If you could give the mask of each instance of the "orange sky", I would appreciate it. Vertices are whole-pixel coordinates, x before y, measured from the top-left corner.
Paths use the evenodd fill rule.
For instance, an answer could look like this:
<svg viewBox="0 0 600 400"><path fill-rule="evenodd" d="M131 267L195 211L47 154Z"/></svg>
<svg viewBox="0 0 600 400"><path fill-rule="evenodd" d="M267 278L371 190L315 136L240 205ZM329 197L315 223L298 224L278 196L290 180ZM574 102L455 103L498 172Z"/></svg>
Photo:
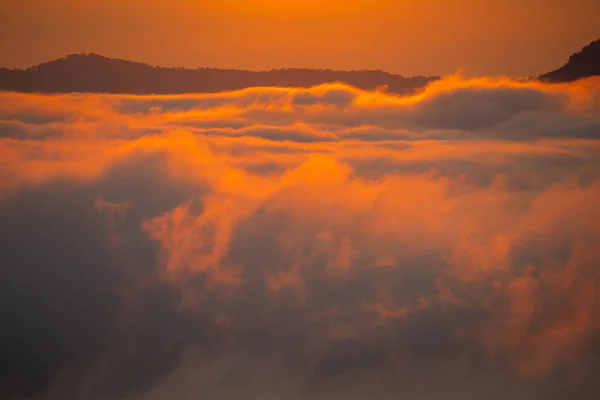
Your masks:
<svg viewBox="0 0 600 400"><path fill-rule="evenodd" d="M402 74L449 74L461 68L469 75L491 75L506 74L516 76L536 75L562 65L569 55L591 41L600 38L600 26L597 22L600 6L598 0L506 0L502 1L460 0L112 0L1 0L0 5L0 66L25 67L76 52L93 52L108 56L146 62L157 65L195 67L202 66L253 69L289 67L306 67L344 69L381 69Z"/></svg>

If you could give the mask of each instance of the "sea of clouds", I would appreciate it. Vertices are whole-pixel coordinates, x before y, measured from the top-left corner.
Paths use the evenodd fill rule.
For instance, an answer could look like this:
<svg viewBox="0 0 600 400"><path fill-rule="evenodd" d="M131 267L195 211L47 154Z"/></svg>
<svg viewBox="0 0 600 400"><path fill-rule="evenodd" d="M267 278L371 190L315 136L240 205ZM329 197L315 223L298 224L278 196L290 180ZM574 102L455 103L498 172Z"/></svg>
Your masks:
<svg viewBox="0 0 600 400"><path fill-rule="evenodd" d="M309 88L256 88L216 94L157 96L0 93L0 398L134 400L199 399L301 400L316 399L597 399L600 386L600 77L560 85L451 75L408 97L360 90L338 83Z"/></svg>

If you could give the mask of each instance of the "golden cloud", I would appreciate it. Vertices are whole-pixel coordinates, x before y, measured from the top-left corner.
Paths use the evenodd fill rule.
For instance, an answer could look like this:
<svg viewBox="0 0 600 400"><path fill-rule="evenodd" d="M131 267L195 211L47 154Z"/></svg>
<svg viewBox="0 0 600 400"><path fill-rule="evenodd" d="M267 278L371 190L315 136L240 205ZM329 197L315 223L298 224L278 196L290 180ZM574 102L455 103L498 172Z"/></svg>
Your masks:
<svg viewBox="0 0 600 400"><path fill-rule="evenodd" d="M461 399L482 398L499 391L512 398L546 398L548 384L560 395L576 394L581 398L597 393L600 275L600 209L600 79L557 85L501 80L448 77L407 98L332 84L307 89L261 88L207 95L155 96L0 94L0 214L3 218L2 293L18 313L3 312L1 324L8 327L9 364L21 366L2 376L0 388L15 392L79 398L92 394L106 398L171 398L201 391L213 398L260 394L295 399L337 395L439 397L451 390ZM47 366L35 365L32 349L49 358ZM71 340L78 340L80 351L71 349Z"/></svg>

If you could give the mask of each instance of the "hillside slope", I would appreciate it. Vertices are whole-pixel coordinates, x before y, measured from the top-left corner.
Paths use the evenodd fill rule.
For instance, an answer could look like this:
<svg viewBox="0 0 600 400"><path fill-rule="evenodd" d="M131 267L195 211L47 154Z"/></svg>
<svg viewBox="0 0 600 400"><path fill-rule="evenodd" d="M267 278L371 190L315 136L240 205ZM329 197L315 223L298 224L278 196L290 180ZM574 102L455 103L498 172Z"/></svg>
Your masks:
<svg viewBox="0 0 600 400"><path fill-rule="evenodd" d="M389 91L395 93L408 93L438 78L420 76L408 78L379 71L341 71L306 69L286 69L256 72L252 71L201 68L195 70L180 68L171 68L155 67L141 63L109 58L94 54L75 54L43 64L24 70L0 68L0 90L9 90L27 92L84 92L154 94L168 94L227 91L256 86L274 86L307 87L330 82L343 82L362 89L370 90L386 84Z"/></svg>

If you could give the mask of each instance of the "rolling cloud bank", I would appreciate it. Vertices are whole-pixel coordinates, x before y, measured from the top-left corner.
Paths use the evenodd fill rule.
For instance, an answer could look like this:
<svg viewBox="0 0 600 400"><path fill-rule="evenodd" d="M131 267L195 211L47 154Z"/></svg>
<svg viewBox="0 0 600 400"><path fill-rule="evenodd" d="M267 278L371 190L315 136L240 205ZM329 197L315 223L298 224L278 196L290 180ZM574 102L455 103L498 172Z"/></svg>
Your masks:
<svg viewBox="0 0 600 400"><path fill-rule="evenodd" d="M203 95L152 96L0 93L0 327L0 397L44 399L292 399L596 399L600 390L600 120L600 77L560 84L452 76L436 81L415 95L405 97L332 84L305 89L262 88Z"/></svg>

